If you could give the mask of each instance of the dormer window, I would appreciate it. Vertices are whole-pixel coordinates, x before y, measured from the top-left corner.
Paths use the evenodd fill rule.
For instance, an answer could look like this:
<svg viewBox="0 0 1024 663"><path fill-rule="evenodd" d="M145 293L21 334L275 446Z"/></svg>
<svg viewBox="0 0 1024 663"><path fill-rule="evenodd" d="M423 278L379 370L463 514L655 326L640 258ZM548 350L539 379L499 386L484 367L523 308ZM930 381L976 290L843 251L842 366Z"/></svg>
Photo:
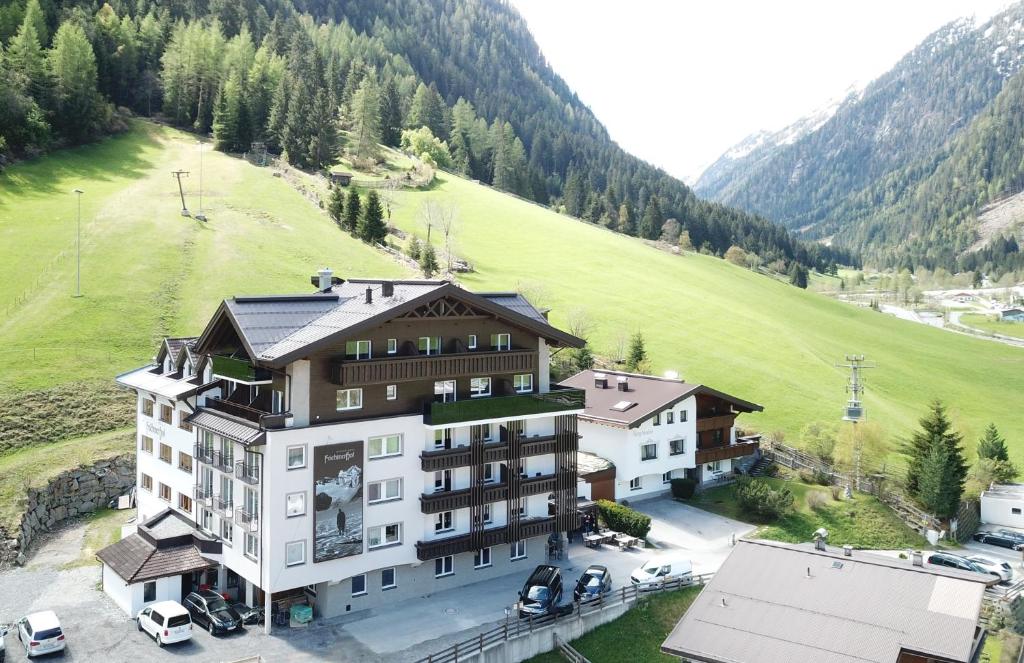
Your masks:
<svg viewBox="0 0 1024 663"><path fill-rule="evenodd" d="M510 334L508 333L491 334L491 349L497 351L506 351L510 349Z"/></svg>
<svg viewBox="0 0 1024 663"><path fill-rule="evenodd" d="M346 359L362 360L371 358L371 341L367 340L359 340L355 341L346 341Z"/></svg>
<svg viewBox="0 0 1024 663"><path fill-rule="evenodd" d="M429 337L420 337L418 344L419 353L425 355L432 355L440 353L441 341L441 336L431 336Z"/></svg>

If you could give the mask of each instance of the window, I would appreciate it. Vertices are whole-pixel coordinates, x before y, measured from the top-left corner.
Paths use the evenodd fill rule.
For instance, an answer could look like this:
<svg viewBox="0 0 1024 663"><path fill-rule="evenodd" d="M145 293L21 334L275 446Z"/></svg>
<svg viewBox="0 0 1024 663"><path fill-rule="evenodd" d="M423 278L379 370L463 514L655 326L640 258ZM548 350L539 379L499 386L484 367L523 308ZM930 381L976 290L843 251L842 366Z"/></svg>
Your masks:
<svg viewBox="0 0 1024 663"><path fill-rule="evenodd" d="M687 422L687 410L683 409L685 410L680 410L679 415L679 419L680 423Z"/></svg>
<svg viewBox="0 0 1024 663"><path fill-rule="evenodd" d="M420 337L418 341L418 349L420 354L429 355L440 354L441 336L435 336L433 337Z"/></svg>
<svg viewBox="0 0 1024 663"><path fill-rule="evenodd" d="M468 349L473 350L477 349L477 335L471 333L468 337L468 341L467 345Z"/></svg>
<svg viewBox="0 0 1024 663"><path fill-rule="evenodd" d="M346 341L346 358L359 360L371 358L371 341L367 340L359 340L355 341Z"/></svg>
<svg viewBox="0 0 1024 663"><path fill-rule="evenodd" d="M279 390L271 390L271 413L281 413L284 409L284 393Z"/></svg>
<svg viewBox="0 0 1024 663"><path fill-rule="evenodd" d="M169 405L160 404L160 414L159 419L163 422L168 424L172 424L172 416L173 410Z"/></svg>
<svg viewBox="0 0 1024 663"><path fill-rule="evenodd" d="M220 437L220 449L221 463L223 466L230 467L233 463L234 442L226 437Z"/></svg>
<svg viewBox="0 0 1024 663"><path fill-rule="evenodd" d="M372 482L367 485L367 495L368 503L374 503L387 501L401 499L402 495L402 478L394 478L394 479Z"/></svg>
<svg viewBox="0 0 1024 663"><path fill-rule="evenodd" d="M486 463L483 467L483 479L484 483L492 483L497 481L500 474L497 463Z"/></svg>
<svg viewBox="0 0 1024 663"><path fill-rule="evenodd" d="M670 483L672 478L672 471L668 471L668 472L663 473L662 478L663 483Z"/></svg>
<svg viewBox="0 0 1024 663"><path fill-rule="evenodd" d="M474 397L490 396L491 392L491 377L482 377L480 378L472 378L470 382L470 396L476 398Z"/></svg>
<svg viewBox="0 0 1024 663"><path fill-rule="evenodd" d="M306 542L303 540L288 542L285 545L285 556L286 566L295 566L305 563L306 549Z"/></svg>
<svg viewBox="0 0 1024 663"><path fill-rule="evenodd" d="M453 511L446 511L436 514L434 526L435 533L446 532L454 529L453 520Z"/></svg>
<svg viewBox="0 0 1024 663"><path fill-rule="evenodd" d="M183 430L189 432L193 432L193 425L185 419L187 418L183 416L179 416L178 427Z"/></svg>
<svg viewBox="0 0 1024 663"><path fill-rule="evenodd" d="M712 431L712 446L719 446L723 444L723 433L722 429L716 429Z"/></svg>
<svg viewBox="0 0 1024 663"><path fill-rule="evenodd" d="M491 350L504 351L510 349L510 334L508 333L491 334Z"/></svg>
<svg viewBox="0 0 1024 663"><path fill-rule="evenodd" d="M152 602L156 600L156 581L144 582L144 596L143 598L144 602Z"/></svg>
<svg viewBox="0 0 1024 663"><path fill-rule="evenodd" d="M306 466L306 445L296 445L287 447L287 470L303 468Z"/></svg>
<svg viewBox="0 0 1024 663"><path fill-rule="evenodd" d="M491 549L489 547L478 550L474 555L474 568L479 569L491 566Z"/></svg>
<svg viewBox="0 0 1024 663"><path fill-rule="evenodd" d="M151 476L147 474L143 473L141 476L141 485L142 489L152 492L153 481Z"/></svg>
<svg viewBox="0 0 1024 663"><path fill-rule="evenodd" d="M191 455L183 452L179 452L178 457L178 468L183 471L191 474L193 470L193 459Z"/></svg>
<svg viewBox="0 0 1024 663"><path fill-rule="evenodd" d="M526 558L527 554L526 544L526 540L520 540L512 543L510 547L510 560L513 561Z"/></svg>
<svg viewBox="0 0 1024 663"><path fill-rule="evenodd" d="M367 533L368 549L399 544L401 543L401 525L397 523L367 528Z"/></svg>
<svg viewBox="0 0 1024 663"><path fill-rule="evenodd" d="M652 460L657 458L657 443L649 443L641 446L641 460L643 461Z"/></svg>
<svg viewBox="0 0 1024 663"><path fill-rule="evenodd" d="M653 417L652 422L654 426L659 426L661 422L660 419L660 413L656 413Z"/></svg>
<svg viewBox="0 0 1024 663"><path fill-rule="evenodd" d="M638 490L642 488L642 484L641 477L637 477L630 480L629 489L632 490Z"/></svg>
<svg viewBox="0 0 1024 663"><path fill-rule="evenodd" d="M521 500L519 510L519 518L522 519L527 517L527 504L528 504L526 500Z"/></svg>
<svg viewBox="0 0 1024 663"><path fill-rule="evenodd" d="M168 464L171 464L173 454L172 449L169 445L161 443L159 449L159 459Z"/></svg>
<svg viewBox="0 0 1024 663"><path fill-rule="evenodd" d="M382 569L381 574L381 590L387 590L397 587L397 580L396 571L394 567L390 568Z"/></svg>
<svg viewBox="0 0 1024 663"><path fill-rule="evenodd" d="M1021 508L1019 508L1011 507L1011 514L1014 515L1021 515L1022 511Z"/></svg>
<svg viewBox="0 0 1024 663"><path fill-rule="evenodd" d="M678 439L672 440L669 442L670 450L670 455L677 455L685 453L685 438Z"/></svg>
<svg viewBox="0 0 1024 663"><path fill-rule="evenodd" d="M456 400L456 380L447 380L445 381L436 381L434 387L435 401L440 402L451 402Z"/></svg>
<svg viewBox="0 0 1024 663"><path fill-rule="evenodd" d="M438 492L450 490L451 486L451 470L443 470L434 472L434 492Z"/></svg>
<svg viewBox="0 0 1024 663"><path fill-rule="evenodd" d="M721 460L717 460L707 464L707 469L713 472L721 472Z"/></svg>
<svg viewBox="0 0 1024 663"><path fill-rule="evenodd" d="M389 338L387 341L387 354L392 355L397 353L397 339Z"/></svg>
<svg viewBox="0 0 1024 663"><path fill-rule="evenodd" d="M452 436L452 429L448 428L442 429L434 429L434 445L435 449L442 449L451 448Z"/></svg>
<svg viewBox="0 0 1024 663"><path fill-rule="evenodd" d="M172 497L172 491L170 487L163 483L159 483L158 488L158 494L161 499L167 502L170 502Z"/></svg>
<svg viewBox="0 0 1024 663"><path fill-rule="evenodd" d="M670 410L666 412L666 424L673 424L674 422L674 412Z"/></svg>
<svg viewBox="0 0 1024 663"><path fill-rule="evenodd" d="M141 436L140 449L144 452L151 454L153 453L153 439L147 436Z"/></svg>
<svg viewBox="0 0 1024 663"><path fill-rule="evenodd" d="M362 407L362 388L354 389L339 389L336 393L336 409L339 411L359 409Z"/></svg>
<svg viewBox="0 0 1024 663"><path fill-rule="evenodd" d="M222 541L230 545L233 541L233 527L232 522L226 519L221 519L220 522L221 537Z"/></svg>
<svg viewBox="0 0 1024 663"><path fill-rule="evenodd" d="M154 412L154 402L151 400L143 398L141 401L141 410L143 415L150 417L152 417Z"/></svg>
<svg viewBox="0 0 1024 663"><path fill-rule="evenodd" d="M450 555L449 556L441 557L435 559L435 577L437 578L452 575L454 574L454 557Z"/></svg>
<svg viewBox="0 0 1024 663"><path fill-rule="evenodd" d="M193 506L193 503L191 497L183 493L179 493L178 508L183 511L191 514Z"/></svg>
<svg viewBox="0 0 1024 663"><path fill-rule="evenodd" d="M490 423L485 424L480 424L480 435L483 441L490 441L492 438L492 427Z"/></svg>
<svg viewBox="0 0 1024 663"><path fill-rule="evenodd" d="M397 385L386 385L386 400L397 400Z"/></svg>
<svg viewBox="0 0 1024 663"><path fill-rule="evenodd" d="M212 532L213 520L213 516L212 512L205 508L200 510L200 515L199 526L206 531Z"/></svg>
<svg viewBox="0 0 1024 663"><path fill-rule="evenodd" d="M295 493L290 493L286 495L286 517L294 517L306 515L306 492L297 492Z"/></svg>
<svg viewBox="0 0 1024 663"><path fill-rule="evenodd" d="M368 458L374 458L402 455L402 435L389 435L387 436L371 437L368 441Z"/></svg>
<svg viewBox="0 0 1024 663"><path fill-rule="evenodd" d="M353 597L365 595L366 593L366 578L365 573L351 577L351 594Z"/></svg>
<svg viewBox="0 0 1024 663"><path fill-rule="evenodd" d="M493 522L492 517L492 506L489 502L488 504L484 504L481 510L481 516L474 516L475 522L479 523L482 515L482 520L483 524L489 524Z"/></svg>
<svg viewBox="0 0 1024 663"><path fill-rule="evenodd" d="M234 481L230 476L222 475L220 481L220 494L219 499L221 508L229 510L233 507L233 497Z"/></svg>
<svg viewBox="0 0 1024 663"><path fill-rule="evenodd" d="M517 393L528 393L533 391L533 374L518 374L514 376L514 388Z"/></svg>
<svg viewBox="0 0 1024 663"><path fill-rule="evenodd" d="M245 536L245 554L253 559L258 559L259 555L259 544L257 536L248 532Z"/></svg>

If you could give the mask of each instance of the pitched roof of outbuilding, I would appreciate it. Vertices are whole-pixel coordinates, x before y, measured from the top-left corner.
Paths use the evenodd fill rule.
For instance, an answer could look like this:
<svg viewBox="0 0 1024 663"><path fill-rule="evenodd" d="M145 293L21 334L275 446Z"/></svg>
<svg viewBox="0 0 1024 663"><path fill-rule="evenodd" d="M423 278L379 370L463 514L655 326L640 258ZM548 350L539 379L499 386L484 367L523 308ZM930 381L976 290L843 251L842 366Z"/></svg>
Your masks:
<svg viewBox="0 0 1024 663"><path fill-rule="evenodd" d="M701 661L740 663L788 663L792 661L822 661L828 663L894 663L902 652L912 652L937 659L967 663L973 652L984 590L991 579L984 575L913 565L908 561L855 551L849 558L837 550L818 551L808 544L795 545L766 541L741 540L665 641L661 649L670 654Z"/></svg>
<svg viewBox="0 0 1024 663"><path fill-rule="evenodd" d="M96 556L128 584L188 573L215 565L214 562L203 557L194 542L178 543L195 531L191 523L175 511L166 509L139 526L148 536L136 532L98 551ZM161 545L164 540L171 545Z"/></svg>

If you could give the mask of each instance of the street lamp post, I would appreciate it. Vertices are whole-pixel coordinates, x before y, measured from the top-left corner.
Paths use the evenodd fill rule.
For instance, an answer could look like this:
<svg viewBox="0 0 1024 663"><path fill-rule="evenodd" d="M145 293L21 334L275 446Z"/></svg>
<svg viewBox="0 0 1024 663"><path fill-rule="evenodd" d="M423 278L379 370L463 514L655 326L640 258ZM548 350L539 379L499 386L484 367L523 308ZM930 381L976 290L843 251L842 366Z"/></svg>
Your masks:
<svg viewBox="0 0 1024 663"><path fill-rule="evenodd" d="M74 297L81 297L81 286L80 271L81 259L81 196L85 192L77 188L72 191L76 194L77 200L77 226L76 259L76 292Z"/></svg>

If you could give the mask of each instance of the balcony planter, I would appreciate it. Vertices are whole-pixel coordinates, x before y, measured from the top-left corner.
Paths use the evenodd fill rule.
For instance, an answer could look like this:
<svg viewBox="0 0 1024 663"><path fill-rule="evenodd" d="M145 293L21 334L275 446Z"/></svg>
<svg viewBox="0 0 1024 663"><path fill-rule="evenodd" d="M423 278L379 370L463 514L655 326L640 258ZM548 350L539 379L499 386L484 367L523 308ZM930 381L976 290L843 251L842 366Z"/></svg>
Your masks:
<svg viewBox="0 0 1024 663"><path fill-rule="evenodd" d="M425 423L432 426L456 424L462 422L495 419L512 419L525 416L581 410L585 408L585 391L580 389L557 389L547 393L489 397L447 402L430 402L425 409Z"/></svg>
<svg viewBox="0 0 1024 663"><path fill-rule="evenodd" d="M250 361L236 358L214 355L212 359L212 371L213 375L235 381L250 384L267 383L271 381L270 370L255 367Z"/></svg>

